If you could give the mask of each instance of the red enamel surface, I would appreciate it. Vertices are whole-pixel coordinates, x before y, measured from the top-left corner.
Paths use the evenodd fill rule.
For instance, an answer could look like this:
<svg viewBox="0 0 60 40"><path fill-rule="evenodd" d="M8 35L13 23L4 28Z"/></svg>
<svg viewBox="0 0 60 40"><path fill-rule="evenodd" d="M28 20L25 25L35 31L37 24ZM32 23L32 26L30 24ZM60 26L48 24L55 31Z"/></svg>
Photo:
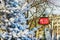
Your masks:
<svg viewBox="0 0 60 40"><path fill-rule="evenodd" d="M49 24L49 18L47 17L41 17L39 20L39 24L43 24L44 25Z"/></svg>

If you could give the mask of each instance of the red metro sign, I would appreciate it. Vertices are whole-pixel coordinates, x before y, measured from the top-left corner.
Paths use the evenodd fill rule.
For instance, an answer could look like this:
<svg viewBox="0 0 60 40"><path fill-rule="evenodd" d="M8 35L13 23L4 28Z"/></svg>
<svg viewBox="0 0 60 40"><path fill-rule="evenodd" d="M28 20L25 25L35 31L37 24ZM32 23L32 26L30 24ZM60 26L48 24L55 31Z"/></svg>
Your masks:
<svg viewBox="0 0 60 40"><path fill-rule="evenodd" d="M48 17L41 17L40 19L39 17L39 22L37 23L44 25L46 25L50 23L50 21Z"/></svg>

